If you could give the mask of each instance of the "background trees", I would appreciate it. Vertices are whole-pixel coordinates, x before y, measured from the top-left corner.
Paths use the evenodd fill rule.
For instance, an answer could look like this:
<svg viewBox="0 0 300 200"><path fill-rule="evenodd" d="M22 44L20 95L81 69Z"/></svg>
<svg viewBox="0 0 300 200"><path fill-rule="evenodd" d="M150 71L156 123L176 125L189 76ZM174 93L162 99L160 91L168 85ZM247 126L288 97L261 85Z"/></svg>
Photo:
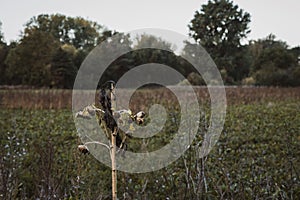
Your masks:
<svg viewBox="0 0 300 200"><path fill-rule="evenodd" d="M36 31L23 37L18 45L10 51L6 59L6 63L8 67L6 71L6 75L10 81L11 84L17 84L41 86L50 85L50 72L52 57L57 49L59 48L59 41L54 38L50 33L41 31Z"/></svg>
<svg viewBox="0 0 300 200"><path fill-rule="evenodd" d="M2 23L0 20L0 44L4 44L4 38L2 30Z"/></svg>
<svg viewBox="0 0 300 200"><path fill-rule="evenodd" d="M287 44L284 42L276 39L275 35L271 34L265 38L251 42L249 46L251 56L253 61L251 67L251 73L252 77L256 80L256 84L260 85L264 85L289 86L295 86L300 78L297 72L299 69L297 48L289 49Z"/></svg>
<svg viewBox="0 0 300 200"><path fill-rule="evenodd" d="M5 60L6 67L1 67L5 72L5 77L1 80L6 80L4 84L14 84L31 85L39 87L43 86L61 88L72 88L77 71L86 55L99 43L112 34L112 32L107 30L102 26L94 22L86 20L80 17L67 17L61 14L47 15L41 15L31 18L26 24L20 40L17 44L15 48L11 48Z"/></svg>
<svg viewBox="0 0 300 200"><path fill-rule="evenodd" d="M207 4L203 5L200 10L195 13L194 17L188 26L190 30L190 35L195 41L203 46L210 54L219 68L225 84L247 84L285 86L294 86L299 85L299 65L298 60L300 53L298 48L290 49L286 43L276 39L275 35L271 34L265 38L255 41L251 41L247 44L242 44L243 39L246 39L247 35L250 31L249 27L250 19L250 14L241 9L230 0L210 0Z"/></svg>
<svg viewBox="0 0 300 200"><path fill-rule="evenodd" d="M2 74L2 77L0 79L0 84L5 84L6 78L4 74L5 72L6 67L5 62L6 57L8 53L8 47L6 43L4 41L4 36L2 30L2 24L0 20L0 74Z"/></svg>
<svg viewBox="0 0 300 200"><path fill-rule="evenodd" d="M246 39L249 32L250 14L241 9L230 0L211 0L202 5L188 25L190 31L189 35L194 39L195 43L203 46L214 60L218 67L225 83L229 85L249 84L253 85L300 86L300 68L299 64L300 52L300 46L291 48L283 41L276 39L275 35L271 34L265 38L247 42ZM79 17L70 17L60 14L42 14L31 18L26 24L19 41L12 41L9 45L5 42L0 23L0 85L29 85L37 87L66 88L71 88L79 68L84 59L95 46L118 33L119 32L109 30L96 22ZM125 48L132 51L115 60L109 67L101 81L118 80L125 72L138 65L149 63L159 63L171 66L196 85L201 85L205 84L200 74L196 72L192 65L174 53L174 47L169 43L151 35L141 35L135 38L125 34L120 34L118 38L114 37L114 41L109 41L107 51L102 53L109 53L118 48ZM195 55L194 44L187 42L180 55ZM150 49L139 49L145 45L149 47L160 47L166 50ZM122 40L122 46L118 45Z"/></svg>
<svg viewBox="0 0 300 200"><path fill-rule="evenodd" d="M190 36L194 38L194 40L202 45L212 57L220 70L223 70L223 76L228 75L232 78L224 77L228 83L233 83L240 80L247 75L248 71L247 66L248 63L240 62L241 59L245 61L247 56L245 47L242 46L241 42L247 35L250 31L249 27L250 19L250 13L245 12L232 2L228 0L212 0L201 7L200 11L196 11L195 15L188 26L190 30Z"/></svg>
<svg viewBox="0 0 300 200"><path fill-rule="evenodd" d="M59 47L59 48L54 54L52 58L50 71L51 77L51 84L50 82L51 87L60 88L65 88L69 89L73 88L73 86L78 68L75 64L75 57L79 56L78 55L78 52L74 46L66 44L63 45Z"/></svg>
<svg viewBox="0 0 300 200"><path fill-rule="evenodd" d="M27 23L24 32L24 36L29 35L38 30L43 32L47 32L51 34L55 38L59 40L63 44L68 44L72 45L77 49L90 49L96 46L99 42L101 38L101 32L105 31L104 27L92 21L89 21L80 17L74 17L76 18L69 17L59 14L51 15L43 14L36 17L31 18Z"/></svg>

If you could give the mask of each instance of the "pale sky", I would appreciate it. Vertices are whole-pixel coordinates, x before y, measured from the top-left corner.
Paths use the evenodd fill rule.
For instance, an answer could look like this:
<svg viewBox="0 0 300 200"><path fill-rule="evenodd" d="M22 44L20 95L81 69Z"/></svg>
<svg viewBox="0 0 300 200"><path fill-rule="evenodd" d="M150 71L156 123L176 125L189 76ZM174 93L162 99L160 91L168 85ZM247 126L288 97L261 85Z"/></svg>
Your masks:
<svg viewBox="0 0 300 200"><path fill-rule="evenodd" d="M2 23L2 31L7 42L14 40L19 39L20 32L24 29L24 24L32 17L41 14L50 14L59 13L68 16L80 16L97 22L112 30L124 32L142 28L160 28L172 30L185 35L189 34L187 26L193 17L196 10L200 9L202 4L207 3L207 0L111 0L77 0L28 0L24 1L18 0L3 0L0 4L0 20ZM247 40L263 38L272 33L276 35L278 39L285 40L290 47L300 46L300 0L295 0L232 0L236 4L241 8L251 14L250 33Z"/></svg>

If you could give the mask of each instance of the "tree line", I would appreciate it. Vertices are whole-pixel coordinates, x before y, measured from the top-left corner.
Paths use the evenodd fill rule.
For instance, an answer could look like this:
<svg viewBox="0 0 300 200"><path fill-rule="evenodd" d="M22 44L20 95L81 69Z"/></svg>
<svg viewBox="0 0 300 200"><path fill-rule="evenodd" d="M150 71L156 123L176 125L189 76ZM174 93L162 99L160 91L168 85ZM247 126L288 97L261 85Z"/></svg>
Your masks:
<svg viewBox="0 0 300 200"><path fill-rule="evenodd" d="M61 88L72 88L78 70L82 62L92 49L102 42L118 34L117 41L109 41L116 46L122 40L122 48L127 48L130 52L114 61L102 77L102 81L111 80L117 80L127 71L136 66L147 63L159 63L171 66L177 70L193 84L204 85L205 83L201 77L190 64L179 56L171 53L173 49L172 44L154 36L145 34L138 37L134 43L130 35L119 33L95 22L79 17L70 17L60 14L42 14L32 18L26 23L20 39L9 44L5 42L0 23L0 85L28 85L38 87ZM276 86L300 86L300 46L291 48L285 42L278 39L272 34L260 39L251 41L246 44L242 43L247 37L250 32L249 25L251 21L250 14L241 9L230 0L211 0L206 4L202 5L188 25L190 36L196 44L201 44L212 57L220 71L226 85L253 85ZM144 44L155 44L171 51L166 51L154 49L137 49ZM186 42L181 54L192 53L194 44ZM186 84L184 80L179 84Z"/></svg>

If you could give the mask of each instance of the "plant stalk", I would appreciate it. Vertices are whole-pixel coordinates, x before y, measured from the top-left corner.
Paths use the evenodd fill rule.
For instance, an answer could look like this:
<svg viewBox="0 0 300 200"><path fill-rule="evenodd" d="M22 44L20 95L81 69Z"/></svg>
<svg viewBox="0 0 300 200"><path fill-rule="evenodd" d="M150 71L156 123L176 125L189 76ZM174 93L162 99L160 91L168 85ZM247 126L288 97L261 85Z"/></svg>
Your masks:
<svg viewBox="0 0 300 200"><path fill-rule="evenodd" d="M117 127L114 127L114 131L112 131L111 136L111 145L112 143L111 150L111 158L112 176L112 200L117 200L117 177L116 160L116 143L117 131ZM116 107L115 103L114 86L115 85L111 84L111 94L110 92L111 98L111 107L112 113L115 111Z"/></svg>
<svg viewBox="0 0 300 200"><path fill-rule="evenodd" d="M116 137L115 130L112 134L111 140L112 144L111 151L111 156L112 172L112 198L113 200L117 200L117 177L116 160Z"/></svg>

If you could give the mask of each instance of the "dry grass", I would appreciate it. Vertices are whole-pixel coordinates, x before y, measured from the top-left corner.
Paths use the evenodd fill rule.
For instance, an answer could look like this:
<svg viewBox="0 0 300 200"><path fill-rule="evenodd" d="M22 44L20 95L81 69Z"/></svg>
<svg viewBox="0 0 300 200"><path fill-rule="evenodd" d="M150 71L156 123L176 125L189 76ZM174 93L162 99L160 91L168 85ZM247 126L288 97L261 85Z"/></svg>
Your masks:
<svg viewBox="0 0 300 200"><path fill-rule="evenodd" d="M72 90L59 90L39 89L35 90L19 89L14 89L12 90L0 90L0 106L6 108L18 108L41 109L58 109L67 108L71 106L72 101Z"/></svg>
<svg viewBox="0 0 300 200"><path fill-rule="evenodd" d="M0 107L5 108L15 108L38 109L56 109L71 108L72 104L72 90L42 89L5 89L0 91ZM300 100L300 87L292 88L263 87L226 87L227 103L230 105L258 103L268 101L272 102L291 99L294 100ZM132 101L137 101L154 98L159 99L167 99L174 100L174 95L165 89L156 89L152 90L148 89L137 91L133 96ZM198 97L201 102L209 102L209 94L206 87L194 87Z"/></svg>

